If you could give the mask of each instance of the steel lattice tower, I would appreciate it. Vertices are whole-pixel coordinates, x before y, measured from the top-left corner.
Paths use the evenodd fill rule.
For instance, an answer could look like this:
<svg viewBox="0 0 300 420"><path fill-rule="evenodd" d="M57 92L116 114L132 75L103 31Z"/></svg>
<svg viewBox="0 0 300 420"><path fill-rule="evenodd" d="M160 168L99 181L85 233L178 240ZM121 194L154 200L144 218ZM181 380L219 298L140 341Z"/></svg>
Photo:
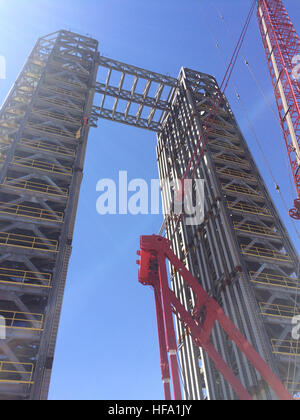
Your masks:
<svg viewBox="0 0 300 420"><path fill-rule="evenodd" d="M205 151L194 176L205 180L205 222L199 226L188 226L184 219L179 223L171 212L165 222L167 236L172 242L173 250L202 285L218 302L226 313L262 356L291 392L299 391L299 360L300 354L297 341L292 339L291 317L300 313L299 306L295 307L300 279L297 275L299 267L298 256L278 215L227 101L225 97L216 110L216 116L207 139L203 132L212 122L211 113L215 112L215 98L219 96L219 88L215 79L211 76L187 69L182 69L179 78L181 89L173 96L171 112L165 117L162 130L158 135L158 145L157 150L160 178L170 180L183 179L200 136L205 147ZM207 390L209 398L216 400L230 400L236 398L232 390L216 370L202 350L194 347L191 338L182 328L182 324L178 322L179 355L184 377L184 390L186 399L203 399L207 394L202 391ZM219 328L214 327L213 344L244 385L256 398L269 399L275 398L266 385L234 346L230 345ZM172 286L186 308L193 309L193 297L177 273L173 272L171 278ZM172 208L173 191L169 190L164 194L163 201L165 213ZM190 174L195 168L191 165Z"/></svg>
<svg viewBox="0 0 300 420"><path fill-rule="evenodd" d="M91 110L97 68L95 62L97 41L63 31L39 39L2 108L0 118L1 153L0 192L0 314L6 319L7 339L0 342L0 396L7 399L44 399L47 395L54 353L59 318L72 241L73 229L82 174L88 129L84 124L84 120Z"/></svg>
<svg viewBox="0 0 300 420"><path fill-rule="evenodd" d="M89 127L95 127L98 117L157 132L157 152L160 181L180 179L185 172L200 135L205 128L219 88L214 77L184 68L177 79L100 56L96 40L66 31L60 31L39 39L1 109L0 124L1 165L0 180L0 314L6 321L7 338L0 341L0 399L43 399L47 397L71 244ZM296 342L291 338L291 317L296 314L294 310L299 283L297 254L272 202L225 97L220 105L202 158L195 175L205 180L205 222L199 226L187 226L184 220L178 224L169 210L173 191L164 191L163 204L167 216L165 220L166 236L172 240L173 250L208 292L216 298L230 318L292 391L299 391L299 353ZM203 399L205 387L210 399L234 399L235 395L200 349L194 347L189 336L178 326L178 339L186 399ZM214 344L248 389L261 398L274 398L269 390L235 348L229 346L225 336L216 328L214 335ZM173 272L172 284L176 294L187 308L191 308L194 296ZM99 66L107 71L104 81L97 80ZM119 75L119 85L111 83L112 74ZM93 105L95 93L101 96L100 103ZM141 81L145 83L143 93L136 91ZM129 90L127 78L133 83ZM138 110L133 113L133 103Z"/></svg>

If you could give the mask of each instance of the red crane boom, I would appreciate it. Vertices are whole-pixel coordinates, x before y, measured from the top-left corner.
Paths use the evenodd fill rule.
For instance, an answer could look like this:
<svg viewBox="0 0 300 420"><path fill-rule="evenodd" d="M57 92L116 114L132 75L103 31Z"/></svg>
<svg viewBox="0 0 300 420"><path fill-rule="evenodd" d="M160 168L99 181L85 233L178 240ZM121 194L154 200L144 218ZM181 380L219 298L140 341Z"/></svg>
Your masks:
<svg viewBox="0 0 300 420"><path fill-rule="evenodd" d="M186 332L190 334L196 346L203 348L214 363L216 367L232 387L241 400L252 400L252 397L214 347L210 339L213 327L217 321L228 336L237 346L261 375L281 400L289 400L293 399L279 379L275 375L267 364L225 314L219 304L204 290L200 284L186 268L184 264L179 260L170 248L170 242L165 238L155 235L150 236L142 236L140 242L141 249L137 253L142 258L136 262L140 265L139 274L139 282L144 285L150 285L154 288L161 363L161 372L164 385L165 399L171 399L170 379L172 378L174 399L182 400L177 357L177 345L173 320L173 313L184 326ZM194 293L195 299L195 304L192 312L186 310L169 286L166 264L167 258Z"/></svg>
<svg viewBox="0 0 300 420"><path fill-rule="evenodd" d="M283 133L285 140L292 172L293 179L297 193L297 197L294 202L294 207L289 212L290 216L295 219L300 220L300 110L300 40L281 0L259 0L257 13L260 30L267 58L268 65L274 90L276 100Z"/></svg>

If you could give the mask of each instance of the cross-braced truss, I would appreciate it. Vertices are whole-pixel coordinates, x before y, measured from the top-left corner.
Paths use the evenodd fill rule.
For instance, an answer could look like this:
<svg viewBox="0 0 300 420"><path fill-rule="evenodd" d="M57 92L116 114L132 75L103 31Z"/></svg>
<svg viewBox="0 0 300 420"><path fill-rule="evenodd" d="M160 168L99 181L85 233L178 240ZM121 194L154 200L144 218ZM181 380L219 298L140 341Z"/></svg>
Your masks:
<svg viewBox="0 0 300 420"><path fill-rule="evenodd" d="M160 131L164 113L170 110L170 98L174 88L179 86L177 79L113 60L99 55L97 61L99 65L99 75L103 80L96 83L96 94L100 94L99 105L93 107L92 112L92 118L102 118L154 131Z"/></svg>

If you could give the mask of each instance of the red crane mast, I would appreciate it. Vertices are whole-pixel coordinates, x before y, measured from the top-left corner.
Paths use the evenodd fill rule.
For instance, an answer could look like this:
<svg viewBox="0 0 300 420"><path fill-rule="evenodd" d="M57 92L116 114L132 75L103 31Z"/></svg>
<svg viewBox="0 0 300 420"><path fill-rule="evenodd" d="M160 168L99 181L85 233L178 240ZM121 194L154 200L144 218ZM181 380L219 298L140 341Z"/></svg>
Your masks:
<svg viewBox="0 0 300 420"><path fill-rule="evenodd" d="M294 206L289 212L290 216L295 219L300 220L300 40L290 19L283 3L281 0L259 0L257 13L260 30L267 58L268 65L272 81L280 119L281 125L287 148L293 179L296 189L297 197L294 201Z"/></svg>

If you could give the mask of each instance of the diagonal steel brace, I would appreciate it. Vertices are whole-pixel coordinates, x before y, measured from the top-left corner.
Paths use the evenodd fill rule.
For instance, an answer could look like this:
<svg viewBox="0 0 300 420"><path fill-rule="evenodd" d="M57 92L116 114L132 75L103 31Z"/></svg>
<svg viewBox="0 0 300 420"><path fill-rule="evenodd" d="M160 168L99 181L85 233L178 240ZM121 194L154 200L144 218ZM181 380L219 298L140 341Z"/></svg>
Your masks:
<svg viewBox="0 0 300 420"><path fill-rule="evenodd" d="M275 393L282 400L294 400L281 382L262 358L226 315L218 303L210 296L176 256L170 248L170 242L165 238L155 235L151 236L142 236L140 242L141 250L137 252L141 259L136 262L140 265L139 274L139 282L144 285L151 285L154 289L161 362L161 372L164 385L165 399L171 399L170 376L172 377L174 399L182 400L177 357L177 343L175 333L173 315L175 314L191 336L196 346L202 348L214 363L217 369L232 387L241 400L252 400L252 397L220 355L211 342L210 338L215 322L217 322L260 374ZM168 259L175 269L181 276L194 293L196 303L192 312L187 311L170 288L166 266L166 259Z"/></svg>

